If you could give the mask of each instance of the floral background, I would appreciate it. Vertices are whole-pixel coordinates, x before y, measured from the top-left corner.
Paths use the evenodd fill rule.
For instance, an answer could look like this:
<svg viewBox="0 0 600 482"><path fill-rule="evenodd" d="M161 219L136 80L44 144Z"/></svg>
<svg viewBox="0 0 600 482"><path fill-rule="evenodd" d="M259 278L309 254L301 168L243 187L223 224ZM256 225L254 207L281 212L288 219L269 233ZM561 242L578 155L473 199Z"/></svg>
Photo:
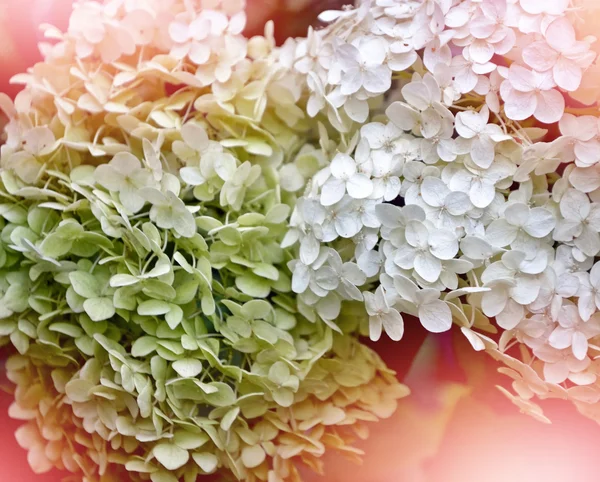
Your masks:
<svg viewBox="0 0 600 482"><path fill-rule="evenodd" d="M411 388L413 395L403 400L392 419L373 427L370 438L360 446L366 453L363 464L357 467L341 457L330 456L322 480L327 482L356 481L382 482L403 481L411 482L532 481L552 482L557 481L589 482L598 481L595 442L600 436L600 428L580 415L569 405L556 401L544 403L544 410L554 424L546 426L523 415L497 390L496 385L506 384L506 379L496 374L496 364L485 355L475 353L462 337L450 334L426 336L418 323L407 323L407 332L401 345L383 339L376 347L385 360ZM71 0L0 0L0 90L14 96L17 89L8 82L12 75L23 71L37 60L38 24L49 23L65 28ZM277 39L303 34L308 24L314 22L316 12L344 3L333 0L249 0L249 34L260 32L267 18L275 19ZM60 474L34 475L28 467L25 452L18 447L13 434L19 423L9 419L7 414L10 401L10 388L0 367L0 417L2 429L0 433L0 480L24 482L61 480ZM6 356L0 351L0 361Z"/></svg>

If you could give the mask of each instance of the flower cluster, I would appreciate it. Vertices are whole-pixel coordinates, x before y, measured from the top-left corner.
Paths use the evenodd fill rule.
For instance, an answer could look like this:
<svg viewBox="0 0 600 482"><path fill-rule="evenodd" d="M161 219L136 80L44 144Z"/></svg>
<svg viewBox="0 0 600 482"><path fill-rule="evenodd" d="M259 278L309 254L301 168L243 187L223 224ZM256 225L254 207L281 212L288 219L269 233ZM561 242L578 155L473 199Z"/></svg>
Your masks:
<svg viewBox="0 0 600 482"><path fill-rule="evenodd" d="M534 396L572 399L581 411L597 419L595 404L600 401L597 342L600 338L600 135L596 92L590 92L600 63L585 21L591 2L516 0L429 0L425 1L365 0L355 9L322 12L321 19L330 25L301 39L289 40L282 48L281 59L306 86L306 111L321 127L320 157L330 160L314 175L297 203L283 247L296 246L297 256L289 264L300 310L308 319L321 319L335 330L337 317L344 303L362 301L369 316L369 336L375 341L385 332L393 341L403 338L404 314L415 315L427 330L437 334L458 325L476 351L486 350L509 367L500 369L512 378L516 397L506 392L522 410L544 420L541 409L531 400ZM294 160L296 172L304 173L306 162Z"/></svg>
<svg viewBox="0 0 600 482"><path fill-rule="evenodd" d="M406 315L415 316L429 333L444 332L457 325L476 351L485 351L505 365L499 370L511 378L514 393L501 389L523 411L547 422L534 397L571 399L582 413L598 420L600 315L600 134L597 86L600 61L588 13L596 6L588 0L364 0L355 7L320 14L326 26L276 47L271 22L262 36L244 38L244 0L109 0L77 2L67 33L45 26L44 60L13 80L26 86L13 102L0 95L0 106L7 118L0 158L0 341L18 350L7 366L17 387L11 415L30 421L17 435L37 471L56 466L82 474L86 480L123 479L177 482L222 469L246 481L300 481L295 459L320 472L325 449L338 449L355 456L351 438L365 436L364 422L389 416L406 391L357 335L402 340Z"/></svg>
<svg viewBox="0 0 600 482"><path fill-rule="evenodd" d="M17 385L11 416L28 421L16 435L38 473L56 467L74 472L85 481L115 480L188 481L219 471L249 481L300 480L296 460L320 472L324 451L334 449L358 457L351 441L368 433L365 423L390 416L407 391L371 350L360 344L356 335L368 318L350 307L340 314L334 331L299 312L287 264L295 254L281 245L298 192L327 159L312 145L315 135L302 107L303 86L292 81L296 74L280 62L270 23L261 37L242 37L245 20L243 0L77 2L66 34L47 26L43 61L13 80L26 86L13 102L0 95L0 105L7 118L0 158L0 343L10 343L18 353L7 361L9 377ZM299 169L298 176L287 175L290 168Z"/></svg>

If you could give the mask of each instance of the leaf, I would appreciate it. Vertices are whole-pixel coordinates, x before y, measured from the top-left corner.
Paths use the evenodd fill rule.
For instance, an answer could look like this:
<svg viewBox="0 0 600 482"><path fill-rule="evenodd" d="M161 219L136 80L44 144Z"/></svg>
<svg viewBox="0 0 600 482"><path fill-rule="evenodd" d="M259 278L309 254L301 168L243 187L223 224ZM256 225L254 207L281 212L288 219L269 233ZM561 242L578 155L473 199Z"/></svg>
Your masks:
<svg viewBox="0 0 600 482"><path fill-rule="evenodd" d="M89 381L84 379L73 379L68 382L65 386L65 390L66 394L72 401L82 403L89 401L91 399L90 395L90 391L96 386Z"/></svg>
<svg viewBox="0 0 600 482"><path fill-rule="evenodd" d="M164 315L168 313L171 309L171 304L167 302L158 300L148 300L139 304L137 311L139 315L150 316L155 316Z"/></svg>
<svg viewBox="0 0 600 482"><path fill-rule="evenodd" d="M172 367L181 377L188 378L196 377L202 370L202 362L196 359L188 358L189 359L184 359L173 362Z"/></svg>
<svg viewBox="0 0 600 482"><path fill-rule="evenodd" d="M136 284L140 281L137 277L127 274L118 274L111 277L110 282L110 287L119 287L130 286Z"/></svg>
<svg viewBox="0 0 600 482"><path fill-rule="evenodd" d="M231 427L233 423L237 418L240 412L240 407L234 407L225 414L222 419L220 424L220 428L225 431L228 431Z"/></svg>
<svg viewBox="0 0 600 482"><path fill-rule="evenodd" d="M153 406L152 403L152 384L149 379L148 379L139 394L136 400L138 405L140 409L140 414L142 418L147 418L151 415Z"/></svg>
<svg viewBox="0 0 600 482"><path fill-rule="evenodd" d="M150 336L143 336L134 342L131 349L131 353L133 357L144 357L156 350L157 344L157 338Z"/></svg>
<svg viewBox="0 0 600 482"><path fill-rule="evenodd" d="M74 271L69 274L69 279L73 288L76 293L84 298L95 298L100 296L101 288L99 282L92 274L82 271Z"/></svg>
<svg viewBox="0 0 600 482"><path fill-rule="evenodd" d="M153 453L159 463L161 463L167 470L177 470L188 462L189 458L189 452L173 444L164 443L158 445L154 448Z"/></svg>
<svg viewBox="0 0 600 482"><path fill-rule="evenodd" d="M10 335L10 340L13 345L22 356L28 351L30 343L28 337L19 330L14 330Z"/></svg>
<svg viewBox="0 0 600 482"><path fill-rule="evenodd" d="M85 311L88 315L93 321L101 321L109 319L115 315L115 308L112 299L105 297L99 297L95 298L87 299L83 304Z"/></svg>
<svg viewBox="0 0 600 482"><path fill-rule="evenodd" d="M236 277L235 282L236 287L243 293L254 298L266 298L269 294L271 290L270 284L262 278L252 274L248 274Z"/></svg>
<svg viewBox="0 0 600 482"><path fill-rule="evenodd" d="M126 287L117 288L114 293L113 298L113 303L116 309L131 311L135 311L137 302L136 295L136 288L132 288L125 286Z"/></svg>
<svg viewBox="0 0 600 482"><path fill-rule="evenodd" d="M254 468L260 466L266 458L266 453L260 445L255 445L253 446L245 447L242 451L241 460L245 467L250 468Z"/></svg>
<svg viewBox="0 0 600 482"><path fill-rule="evenodd" d="M283 407L288 407L292 405L294 400L294 393L290 389L286 388L278 388L280 389L273 390L272 393L273 398L277 404Z"/></svg>
<svg viewBox="0 0 600 482"><path fill-rule="evenodd" d="M10 320L1 320L0 323L0 337L3 336L9 336L17 327L16 323L14 321Z"/></svg>
<svg viewBox="0 0 600 482"><path fill-rule="evenodd" d="M161 471L151 473L150 478L152 482L178 482L179 480L177 476L169 472L163 471L165 470L159 470Z"/></svg>
<svg viewBox="0 0 600 482"><path fill-rule="evenodd" d="M4 203L6 204L0 204L0 217L2 217L11 223L17 224L21 225L27 223L27 211L22 207L15 204Z"/></svg>
<svg viewBox="0 0 600 482"><path fill-rule="evenodd" d="M210 440L207 434L202 432L198 433L194 433L186 430L179 430L174 433L173 441L176 445L184 449L188 450L192 450L196 449L200 447Z"/></svg>
<svg viewBox="0 0 600 482"><path fill-rule="evenodd" d="M40 250L43 254L45 256L52 258L58 258L68 253L72 247L72 242L62 236L58 233L51 233L43 240L40 246Z"/></svg>
<svg viewBox="0 0 600 482"><path fill-rule="evenodd" d="M47 328L51 331L60 333L69 336L73 338L77 338L83 335L83 330L78 326L69 323L60 322L54 323Z"/></svg>
<svg viewBox="0 0 600 482"><path fill-rule="evenodd" d="M285 204L277 204L270 209L267 213L265 219L265 223L278 224L284 223L287 219L291 210L289 206Z"/></svg>
<svg viewBox="0 0 600 482"><path fill-rule="evenodd" d="M262 300L251 300L243 305L241 309L241 315L248 319L267 319L272 312L271 304L266 301Z"/></svg>
<svg viewBox="0 0 600 482"><path fill-rule="evenodd" d="M277 330L273 326L268 323L263 321L258 320L253 322L253 331L256 337L273 345L277 343L278 337Z"/></svg>
<svg viewBox="0 0 600 482"><path fill-rule="evenodd" d="M218 458L214 454L207 452L203 452L201 453L193 453L192 456L193 459L196 463L204 472L209 473L213 472L217 468L218 464Z"/></svg>
<svg viewBox="0 0 600 482"><path fill-rule="evenodd" d="M170 304L170 311L166 314L165 319L170 328L173 329L177 328L181 322L183 318L183 310L179 306L174 304Z"/></svg>
<svg viewBox="0 0 600 482"><path fill-rule="evenodd" d="M278 269L274 266L266 263L257 263L253 269L253 273L260 277L275 281L279 280L279 273Z"/></svg>
<svg viewBox="0 0 600 482"><path fill-rule="evenodd" d="M234 404L236 400L235 394L231 386L221 382L212 382L207 384L209 386L218 390L214 393L206 394L205 398L207 403L215 406L220 407L230 406Z"/></svg>
<svg viewBox="0 0 600 482"><path fill-rule="evenodd" d="M131 472L147 473L151 473L156 471L156 467L150 464L139 457L129 459L125 465L126 469ZM125 419L125 417L119 417L117 420L117 426L120 426L119 420ZM135 431L132 432L134 433L128 432L128 435L135 436Z"/></svg>
<svg viewBox="0 0 600 482"><path fill-rule="evenodd" d="M286 363L281 361L277 361L270 367L268 376L271 381L277 385L281 386L287 381L290 376L290 371L289 367Z"/></svg>

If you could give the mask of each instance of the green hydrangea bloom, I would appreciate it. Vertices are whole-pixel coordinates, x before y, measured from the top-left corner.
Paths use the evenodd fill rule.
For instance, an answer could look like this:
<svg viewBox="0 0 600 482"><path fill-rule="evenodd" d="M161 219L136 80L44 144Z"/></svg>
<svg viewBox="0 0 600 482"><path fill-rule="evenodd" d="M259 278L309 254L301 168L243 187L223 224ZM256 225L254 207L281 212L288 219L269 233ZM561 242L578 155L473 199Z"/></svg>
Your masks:
<svg viewBox="0 0 600 482"><path fill-rule="evenodd" d="M281 247L292 209L308 178L326 162L315 132L305 118L302 91L293 82L268 27L264 36L246 40L239 34L240 13L231 5L212 11L213 45L180 38L179 30L202 18L204 10L189 12L185 1L158 3L147 22L155 29L163 28L161 14L172 20L169 40L132 33L130 6L83 2L77 8L68 33L48 31L58 42L24 80L26 87L13 103L1 96L0 105L9 117L0 163L0 344L11 343L18 353L7 362L9 377L17 385L11 415L28 421L17 434L35 470L66 469L89 481L193 482L199 475L217 472L243 480L300 480L295 460L321 471L321 456L330 448L357 455L350 445L354 435L364 436L362 423L389 416L406 391L373 353L355 339L361 320L341 314L334 328L307 318L297 305L287 264L296 254ZM93 17L116 37L94 27L86 34L78 23ZM198 65L203 49L209 47L209 59ZM223 21L229 30L218 31Z"/></svg>

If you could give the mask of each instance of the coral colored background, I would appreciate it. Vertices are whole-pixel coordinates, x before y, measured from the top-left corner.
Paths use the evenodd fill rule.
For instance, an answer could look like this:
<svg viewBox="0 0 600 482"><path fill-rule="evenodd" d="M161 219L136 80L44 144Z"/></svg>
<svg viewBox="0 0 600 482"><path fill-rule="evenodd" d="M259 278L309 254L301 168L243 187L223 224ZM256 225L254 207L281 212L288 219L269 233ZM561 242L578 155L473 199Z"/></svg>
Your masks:
<svg viewBox="0 0 600 482"><path fill-rule="evenodd" d="M417 320L407 320L407 331L401 344L382 340L374 346L385 360L413 390L412 396L402 401L396 414L389 420L373 426L370 440L359 445L367 452L364 465L357 467L334 455L328 457L325 477L306 477L309 481L324 482L595 482L599 480L597 446L600 439L600 428L593 422L582 417L567 402L555 401L542 403L547 415L554 423L550 426L541 424L522 414L495 389L496 384L508 385L507 378L496 375L496 365L484 354L476 354L457 333L426 337ZM0 0L0 91L14 95L18 90L7 82L12 75L24 71L38 59L36 44L39 39L37 26L44 21L65 28L72 0ZM13 434L20 423L7 418L10 396L0 391L0 482L58 482L61 477L57 473L35 476L28 467L25 452L16 445ZM307 9L292 15L277 11L276 0L249 0L249 22L254 33L260 33L264 16L276 17L276 34L280 40L287 34L301 35L306 22L315 16ZM278 0L293 5L312 3L320 9L330 8L336 0ZM0 387L6 385L1 362L7 350L0 350Z"/></svg>

